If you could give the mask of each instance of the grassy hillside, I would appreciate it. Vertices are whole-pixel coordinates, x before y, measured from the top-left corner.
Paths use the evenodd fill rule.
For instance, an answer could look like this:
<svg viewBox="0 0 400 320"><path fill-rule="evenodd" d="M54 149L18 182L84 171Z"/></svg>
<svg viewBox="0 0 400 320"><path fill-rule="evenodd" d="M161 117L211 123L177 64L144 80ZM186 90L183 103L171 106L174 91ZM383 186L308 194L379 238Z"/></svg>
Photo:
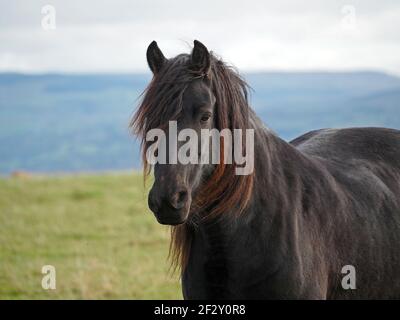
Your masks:
<svg viewBox="0 0 400 320"><path fill-rule="evenodd" d="M168 229L159 225L146 207L146 197L142 177L138 174L127 174L90 175L82 176L78 175L51 177L33 177L0 179L0 299L23 299L27 298L40 299L88 299L101 298L142 299L181 298L179 278L168 274L168 265L166 261L169 237ZM42 276L41 271L42 265L55 265L57 285L56 290L44 290L41 286Z"/></svg>

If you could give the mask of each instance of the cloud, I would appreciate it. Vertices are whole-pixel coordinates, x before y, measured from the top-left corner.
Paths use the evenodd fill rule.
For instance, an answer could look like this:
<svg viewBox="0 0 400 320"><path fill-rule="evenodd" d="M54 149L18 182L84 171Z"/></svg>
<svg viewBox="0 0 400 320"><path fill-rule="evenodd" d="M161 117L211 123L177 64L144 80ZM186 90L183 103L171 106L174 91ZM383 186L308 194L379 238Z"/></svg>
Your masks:
<svg viewBox="0 0 400 320"><path fill-rule="evenodd" d="M286 70L323 69L332 70L377 69L400 74L400 35L397 31L400 27L400 3L396 1L353 1L349 8L346 1L308 1L300 5L299 1L216 1L204 0L200 2L178 1L93 1L52 1L56 11L56 30L46 31L41 28L41 9L48 1L19 1L0 3L3 10L0 14L0 71L43 72L142 72L146 70L145 51L149 43L155 38L167 57L183 52L189 52L193 39L198 39L229 62L244 70L261 70L282 69Z"/></svg>

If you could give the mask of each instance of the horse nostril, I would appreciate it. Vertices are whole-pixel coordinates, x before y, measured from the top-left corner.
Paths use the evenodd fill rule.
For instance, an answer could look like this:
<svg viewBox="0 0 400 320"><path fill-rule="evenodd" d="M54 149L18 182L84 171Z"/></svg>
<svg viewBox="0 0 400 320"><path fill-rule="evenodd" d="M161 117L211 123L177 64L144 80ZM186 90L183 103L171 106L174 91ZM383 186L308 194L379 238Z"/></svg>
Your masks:
<svg viewBox="0 0 400 320"><path fill-rule="evenodd" d="M151 191L148 197L148 205L151 211L153 211L155 214L158 210L158 208L157 201L156 201L152 192Z"/></svg>
<svg viewBox="0 0 400 320"><path fill-rule="evenodd" d="M186 190L182 190L178 192L176 192L171 198L170 204L176 209L180 209L185 205L186 201L188 198L188 193Z"/></svg>
<svg viewBox="0 0 400 320"><path fill-rule="evenodd" d="M178 201L179 203L185 201L186 201L188 195L187 191L182 191L178 192Z"/></svg>

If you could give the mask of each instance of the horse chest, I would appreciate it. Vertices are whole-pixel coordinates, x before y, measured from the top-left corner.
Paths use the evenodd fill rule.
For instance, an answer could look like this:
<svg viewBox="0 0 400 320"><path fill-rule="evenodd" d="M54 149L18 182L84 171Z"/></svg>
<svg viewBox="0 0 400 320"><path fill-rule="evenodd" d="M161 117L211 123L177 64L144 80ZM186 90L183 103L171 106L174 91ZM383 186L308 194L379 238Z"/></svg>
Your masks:
<svg viewBox="0 0 400 320"><path fill-rule="evenodd" d="M189 262L182 278L183 292L185 298L194 299L215 299L238 298L246 298L245 292L252 294L251 290L265 290L261 289L265 284L269 274L271 273L271 266L275 266L270 257L263 254L257 246L253 246L250 248L242 243L227 244L226 239L216 236L205 238L204 234L193 239Z"/></svg>

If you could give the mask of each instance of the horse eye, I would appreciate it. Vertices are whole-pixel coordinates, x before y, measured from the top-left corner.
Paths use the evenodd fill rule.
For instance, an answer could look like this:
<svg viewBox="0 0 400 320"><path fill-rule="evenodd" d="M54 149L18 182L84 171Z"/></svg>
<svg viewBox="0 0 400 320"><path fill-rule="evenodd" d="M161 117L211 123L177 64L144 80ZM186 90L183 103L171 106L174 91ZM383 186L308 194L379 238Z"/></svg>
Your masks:
<svg viewBox="0 0 400 320"><path fill-rule="evenodd" d="M210 119L211 115L212 114L206 113L208 114L203 114L201 118L202 123L203 122L206 122Z"/></svg>

